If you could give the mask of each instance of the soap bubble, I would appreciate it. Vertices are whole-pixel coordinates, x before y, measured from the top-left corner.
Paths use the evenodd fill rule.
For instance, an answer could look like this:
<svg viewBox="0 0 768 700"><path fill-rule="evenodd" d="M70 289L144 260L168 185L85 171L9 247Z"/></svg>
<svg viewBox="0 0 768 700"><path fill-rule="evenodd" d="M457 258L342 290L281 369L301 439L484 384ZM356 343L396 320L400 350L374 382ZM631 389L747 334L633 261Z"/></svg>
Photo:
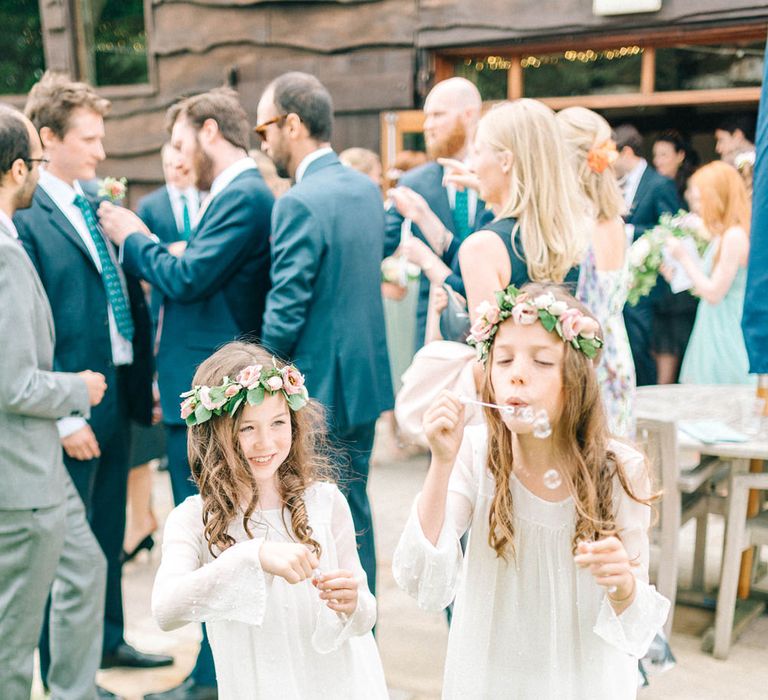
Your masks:
<svg viewBox="0 0 768 700"><path fill-rule="evenodd" d="M536 413L533 432L534 437L544 439L550 437L552 430L546 410L542 409Z"/></svg>
<svg viewBox="0 0 768 700"><path fill-rule="evenodd" d="M562 479L561 475L559 471L555 469L549 469L544 473L543 477L543 482L546 488L553 490L559 488L562 483Z"/></svg>
<svg viewBox="0 0 768 700"><path fill-rule="evenodd" d="M529 406L524 406L520 411L520 419L527 423L532 423L535 419L535 414L533 408Z"/></svg>
<svg viewBox="0 0 768 700"><path fill-rule="evenodd" d="M512 418L516 417L517 411L515 406L505 406L501 408L502 417L503 416Z"/></svg>

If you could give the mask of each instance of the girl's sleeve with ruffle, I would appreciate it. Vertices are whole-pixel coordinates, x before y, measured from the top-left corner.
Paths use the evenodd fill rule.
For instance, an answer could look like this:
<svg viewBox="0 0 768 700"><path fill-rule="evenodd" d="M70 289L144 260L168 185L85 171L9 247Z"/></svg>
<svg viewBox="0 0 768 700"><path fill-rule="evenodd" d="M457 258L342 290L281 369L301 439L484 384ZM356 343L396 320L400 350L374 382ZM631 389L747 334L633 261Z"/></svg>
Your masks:
<svg viewBox="0 0 768 700"><path fill-rule="evenodd" d="M468 528L477 492L477 479L473 471L473 452L471 441L466 434L450 479L447 497L445 517L436 546L425 537L419 518L418 511L419 494L414 503L393 557L393 575L398 585L416 599L418 606L423 609L439 611L448 606L454 599L463 560L460 538Z"/></svg>
<svg viewBox="0 0 768 700"><path fill-rule="evenodd" d="M632 567L636 582L634 601L620 615L616 612L605 594L594 630L604 641L632 656L640 658L646 653L653 639L663 626L668 616L671 605L649 582L649 530L652 507L636 502L622 488L618 494L616 522L620 536L631 561L637 565ZM641 498L646 498L651 494L650 480L644 459L641 454L627 447L627 455L622 454L622 459L629 483L634 493ZM613 489L620 488L616 481Z"/></svg>
<svg viewBox="0 0 768 700"><path fill-rule="evenodd" d="M363 635L371 631L376 621L376 601L368 586L366 574L360 562L357 547L354 524L348 502L335 486L332 491L331 528L335 543L339 568L351 571L358 583L358 598L356 610L350 615L338 613L328 608L324 601L321 601L312 641L313 648L320 653L328 653L336 650L351 637Z"/></svg>
<svg viewBox="0 0 768 700"><path fill-rule="evenodd" d="M265 574L260 565L259 552L263 539L255 539L234 544L209 563L203 565L201 557L207 546L204 536L200 503L191 498L176 508L169 516L164 529L162 560L155 579L152 595L152 612L161 629L168 631L192 622L235 621L259 626L263 620L272 576Z"/></svg>

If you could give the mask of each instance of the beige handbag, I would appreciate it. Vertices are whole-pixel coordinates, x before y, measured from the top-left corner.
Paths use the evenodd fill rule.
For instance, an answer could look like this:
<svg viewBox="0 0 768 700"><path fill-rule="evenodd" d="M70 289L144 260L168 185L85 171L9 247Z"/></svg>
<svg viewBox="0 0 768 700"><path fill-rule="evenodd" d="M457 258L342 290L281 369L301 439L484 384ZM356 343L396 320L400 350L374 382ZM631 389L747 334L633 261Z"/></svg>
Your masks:
<svg viewBox="0 0 768 700"><path fill-rule="evenodd" d="M477 398L474 374L476 363L476 353L474 349L462 343L438 340L427 344L417 352L411 364L402 377L403 384L396 398L395 407L395 417L399 428L404 439L424 447L428 447L422 426L423 415L442 390L447 389L461 396ZM481 408L474 405L465 405L465 425L479 424L484 421Z"/></svg>

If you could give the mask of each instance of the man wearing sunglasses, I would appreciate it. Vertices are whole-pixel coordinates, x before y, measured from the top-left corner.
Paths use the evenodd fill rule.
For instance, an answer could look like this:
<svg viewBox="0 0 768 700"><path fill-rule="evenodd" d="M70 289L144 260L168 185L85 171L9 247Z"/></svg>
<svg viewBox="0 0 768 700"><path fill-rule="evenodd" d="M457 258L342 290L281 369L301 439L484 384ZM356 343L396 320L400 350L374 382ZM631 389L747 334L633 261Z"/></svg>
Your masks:
<svg viewBox="0 0 768 700"><path fill-rule="evenodd" d="M294 361L302 371L313 395L328 408L331 439L344 457L340 466L340 485L348 497L358 539L361 560L371 592L375 592L375 557L372 524L366 486L376 418L393 404L380 286L380 267L384 243L384 218L380 191L369 178L343 165L331 147L332 101L327 89L312 75L294 72L281 75L267 87L258 105L256 133L262 138L262 149L274 162L279 175L293 178L295 185L277 201L273 214L272 288L268 295L261 341L283 359Z"/></svg>

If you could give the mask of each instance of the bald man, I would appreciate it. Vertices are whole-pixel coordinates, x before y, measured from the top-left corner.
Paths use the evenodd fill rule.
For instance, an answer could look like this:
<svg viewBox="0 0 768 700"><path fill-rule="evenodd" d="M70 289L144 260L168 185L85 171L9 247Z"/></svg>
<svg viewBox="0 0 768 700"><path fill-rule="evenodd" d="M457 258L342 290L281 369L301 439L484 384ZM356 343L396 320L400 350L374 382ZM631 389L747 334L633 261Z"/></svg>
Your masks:
<svg viewBox="0 0 768 700"><path fill-rule="evenodd" d="M436 162L438 158L450 158L464 162L468 160L482 107L481 96L476 86L464 78L454 77L438 83L429 93L424 104L424 136L430 162L405 173L397 185L409 187L423 197L451 234L433 248L450 268L461 242L471 233L492 220L493 216L473 190L458 190L453 184L443 185L443 166ZM424 344L430 283L423 274L420 281L414 352ZM393 205L387 212L386 223L385 256L392 254L399 244L403 217ZM429 244L418 227L413 226L414 235Z"/></svg>

